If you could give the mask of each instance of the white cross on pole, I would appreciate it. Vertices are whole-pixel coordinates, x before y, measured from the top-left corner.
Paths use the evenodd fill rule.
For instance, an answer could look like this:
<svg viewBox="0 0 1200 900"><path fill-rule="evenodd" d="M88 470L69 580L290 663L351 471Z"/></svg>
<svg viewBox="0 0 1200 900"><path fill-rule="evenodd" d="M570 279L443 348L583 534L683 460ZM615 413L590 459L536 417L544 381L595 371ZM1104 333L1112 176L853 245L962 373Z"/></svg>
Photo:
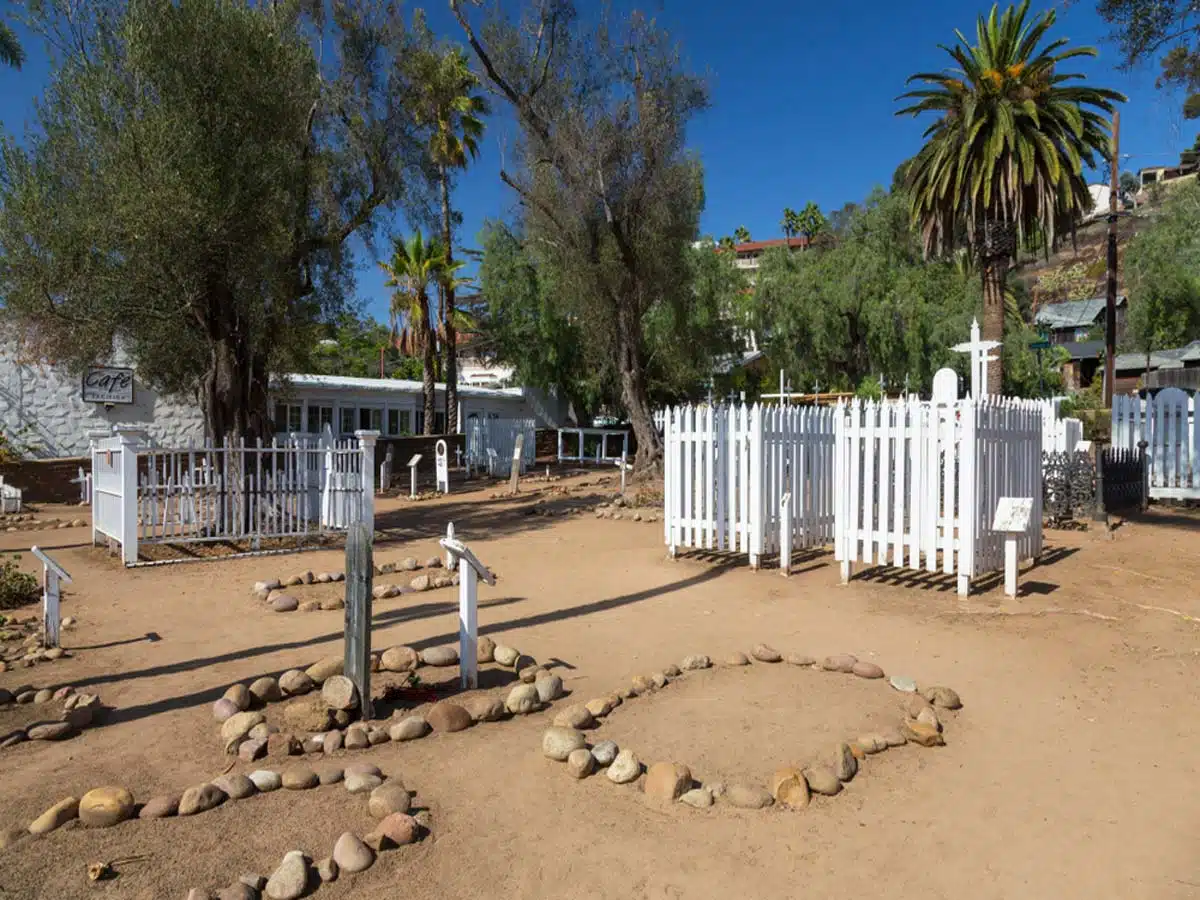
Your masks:
<svg viewBox="0 0 1200 900"><path fill-rule="evenodd" d="M495 585L495 577L459 539L447 537L440 540L441 545L452 559L457 559L460 579L460 607L459 611L460 625L460 663L461 685L464 690L478 688L477 659L477 579L482 577L487 584Z"/></svg>
<svg viewBox="0 0 1200 900"><path fill-rule="evenodd" d="M990 357L987 352L1001 346L1001 342L981 340L980 328L977 319L973 319L971 327L969 342L957 344L951 348L954 352L970 353L971 387L971 397L976 399L987 396L987 370L989 361L996 361L998 357Z"/></svg>

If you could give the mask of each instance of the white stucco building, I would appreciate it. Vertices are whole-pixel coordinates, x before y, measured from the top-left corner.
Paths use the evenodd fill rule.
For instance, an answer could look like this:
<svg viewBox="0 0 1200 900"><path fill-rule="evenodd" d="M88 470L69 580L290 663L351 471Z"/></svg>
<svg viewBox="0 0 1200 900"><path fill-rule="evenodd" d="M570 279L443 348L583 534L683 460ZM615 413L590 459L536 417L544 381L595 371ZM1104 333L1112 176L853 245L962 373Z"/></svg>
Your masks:
<svg viewBox="0 0 1200 900"><path fill-rule="evenodd" d="M109 432L118 425L140 428L159 446L184 446L190 441L201 443L204 438L203 418L197 400L162 397L141 382L132 370L132 387L117 402L86 400L83 380L56 366L23 359L11 345L0 346L0 429L18 453L33 458L72 457L87 453L90 433ZM389 437L423 432L423 385L417 381L296 374L274 383L271 390L276 426L281 431L319 432L327 422L337 435L349 435L359 429L374 429ZM522 388L487 388L464 385L459 388L460 423L467 423L472 418L534 418L540 428L564 425L566 404L543 392ZM437 432L444 428L444 385L437 385ZM129 364L119 351L112 359L113 368Z"/></svg>

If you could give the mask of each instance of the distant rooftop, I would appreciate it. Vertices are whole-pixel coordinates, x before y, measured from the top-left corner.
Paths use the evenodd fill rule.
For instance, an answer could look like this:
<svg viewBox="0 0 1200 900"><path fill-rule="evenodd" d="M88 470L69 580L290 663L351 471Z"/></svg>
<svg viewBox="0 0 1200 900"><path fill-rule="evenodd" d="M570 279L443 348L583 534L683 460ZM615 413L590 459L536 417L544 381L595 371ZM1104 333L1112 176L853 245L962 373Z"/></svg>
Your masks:
<svg viewBox="0 0 1200 900"><path fill-rule="evenodd" d="M298 387L365 390L406 394L421 393L423 389L422 382L403 379L371 378L309 374L290 374L280 379L283 383ZM486 388L459 384L458 392L461 396L488 397L524 397L523 391L521 387L505 388ZM435 385L436 390L445 390L445 384L440 382Z"/></svg>
<svg viewBox="0 0 1200 900"><path fill-rule="evenodd" d="M1163 368L1180 368L1187 364L1200 362L1200 339L1179 348L1151 351L1148 358L1146 352L1134 352L1118 354L1115 358L1114 365L1116 371L1134 371L1138 372Z"/></svg>
<svg viewBox="0 0 1200 900"><path fill-rule="evenodd" d="M1107 299L1102 297L1087 300L1065 301L1043 305L1035 314L1035 323L1055 330L1088 326L1094 323L1104 313ZM1116 301L1118 306L1124 305L1126 300L1125 296L1119 296Z"/></svg>

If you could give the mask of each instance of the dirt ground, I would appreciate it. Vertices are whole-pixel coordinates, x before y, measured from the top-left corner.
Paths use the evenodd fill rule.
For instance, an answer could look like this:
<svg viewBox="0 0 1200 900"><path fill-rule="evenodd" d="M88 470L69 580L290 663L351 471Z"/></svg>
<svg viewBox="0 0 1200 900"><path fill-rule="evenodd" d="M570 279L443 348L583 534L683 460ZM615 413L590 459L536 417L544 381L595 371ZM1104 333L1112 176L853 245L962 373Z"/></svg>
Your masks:
<svg viewBox="0 0 1200 900"><path fill-rule="evenodd" d="M1048 532L1049 562L1023 574L1024 596L1008 601L994 585L964 602L942 578L868 574L841 588L831 554L807 556L793 577L700 559L667 560L660 524L527 514L537 496L505 501L479 492L418 503L390 500L380 503L380 555L429 557L448 520L501 579L480 589L480 630L552 666L581 701L626 686L629 679L699 652L718 658L765 641L785 653L852 653L896 673L957 689L966 705L947 725L945 748L902 748L869 758L843 793L796 812L650 807L636 785L617 787L601 776L577 782L540 753L540 734L555 711L348 754L401 777L432 815L432 835L316 892L320 897L451 898L969 897L1183 898L1200 896L1197 854L1200 716L1200 517L1164 509L1121 525L1113 534ZM212 778L227 766L209 707L230 683L298 666L342 648L338 613L272 613L249 594L252 582L291 571L342 569L340 550L123 570L88 546L90 530L0 534L0 550L24 550L37 541L75 577L63 606L80 624L63 636L71 658L0 674L0 687L73 685L99 694L111 711L106 723L64 743L28 743L0 752L0 829L24 826L58 799L106 784L124 784L140 801ZM341 831L370 829L364 801L338 786L257 796L192 818L129 822L99 831L74 824L0 852L0 898L179 898L195 886L216 890L246 872L270 873L290 848L325 857ZM664 759L765 778L782 757L858 731L891 699L882 683L757 665L748 671L708 673L622 709L596 734L627 743L647 764ZM456 593L445 589L377 602L373 646L404 644L422 648L455 640ZM88 886L86 863L130 856L117 879ZM546 495L561 508L601 498L596 484L570 496Z"/></svg>

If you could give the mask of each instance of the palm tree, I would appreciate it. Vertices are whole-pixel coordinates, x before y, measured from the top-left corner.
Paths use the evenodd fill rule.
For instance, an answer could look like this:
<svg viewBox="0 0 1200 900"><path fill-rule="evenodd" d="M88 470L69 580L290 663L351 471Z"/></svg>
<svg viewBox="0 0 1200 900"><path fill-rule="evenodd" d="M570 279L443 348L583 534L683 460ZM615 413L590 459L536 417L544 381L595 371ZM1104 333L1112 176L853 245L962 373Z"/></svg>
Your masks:
<svg viewBox="0 0 1200 900"><path fill-rule="evenodd" d="M743 226L739 226L735 229L733 237L738 244L746 243L751 240L750 232Z"/></svg>
<svg viewBox="0 0 1200 900"><path fill-rule="evenodd" d="M444 51L425 54L418 68L418 99L414 108L417 119L431 130L427 152L437 169L441 200L442 229L441 240L446 262L452 263L453 236L450 185L453 170L465 168L469 160L477 157L484 126L482 120L489 110L487 100L476 92L480 82L469 67L466 53L454 46ZM440 331L444 334L446 353L446 416L448 433L457 433L457 329L455 323L455 279L440 282L441 302L439 306Z"/></svg>
<svg viewBox="0 0 1200 900"><path fill-rule="evenodd" d="M795 211L789 207L785 207L781 224L783 230L789 246L792 235L797 232L797 215Z"/></svg>
<svg viewBox="0 0 1200 900"><path fill-rule="evenodd" d="M809 201L796 218L796 230L805 236L808 246L827 226L827 221L816 202Z"/></svg>
<svg viewBox="0 0 1200 900"><path fill-rule="evenodd" d="M424 435L434 434L435 410L435 370L436 336L432 323L428 289L431 283L439 283L448 265L444 251L438 240L425 241L419 228L406 242L400 238L393 238L393 254L390 262L380 262L379 266L388 276L385 286L396 289L391 298L390 315L393 342L403 354L422 356L423 378Z"/></svg>
<svg viewBox="0 0 1200 900"><path fill-rule="evenodd" d="M20 70L25 58L25 53L14 30L6 22L0 21L0 63L15 69Z"/></svg>
<svg viewBox="0 0 1200 900"><path fill-rule="evenodd" d="M945 252L964 239L978 258L984 293L983 336L991 340L1003 340L1005 284L1009 265L1023 236L1039 227L1047 244L1091 204L1082 168L1109 149L1110 115L1124 96L1112 90L1068 84L1083 76L1058 70L1069 59L1096 56L1094 47L1065 48L1067 41L1061 38L1039 46L1056 19L1053 9L1028 22L1028 0L998 16L997 7L978 19L975 45L959 32L957 45L945 48L956 66L943 73L917 73L907 80L926 85L901 96L914 102L897 114L934 113L938 117L925 132L926 142L907 170L906 187L910 191L914 226L919 228L926 253ZM989 367L989 392L999 394L1002 382L1002 363Z"/></svg>

